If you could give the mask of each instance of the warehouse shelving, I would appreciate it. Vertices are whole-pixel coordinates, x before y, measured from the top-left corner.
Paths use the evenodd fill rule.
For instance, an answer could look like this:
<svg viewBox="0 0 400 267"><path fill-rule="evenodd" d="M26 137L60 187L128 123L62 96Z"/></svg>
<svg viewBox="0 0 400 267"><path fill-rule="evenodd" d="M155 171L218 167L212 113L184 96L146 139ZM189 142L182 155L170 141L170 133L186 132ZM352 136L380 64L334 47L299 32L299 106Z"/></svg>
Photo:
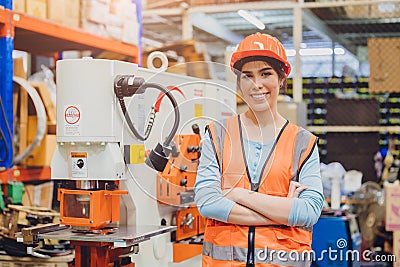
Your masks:
<svg viewBox="0 0 400 267"><path fill-rule="evenodd" d="M4 8L3 10L0 6L0 29L3 30L3 28L7 22L8 15L9 11L8 13Z"/></svg>
<svg viewBox="0 0 400 267"><path fill-rule="evenodd" d="M307 129L312 132L383 132L381 131L388 132L400 132L400 126L362 126L356 125L358 126L308 126Z"/></svg>
<svg viewBox="0 0 400 267"><path fill-rule="evenodd" d="M373 164L364 164L373 161L373 155L381 149L386 149L391 138L395 141L396 150L400 147L398 141L400 134L400 122L399 118L400 112L398 105L400 97L400 93L370 93L369 88L369 78L365 77L352 78L346 77L302 77L302 88L303 100L308 106L307 118L308 122L307 129L319 137L318 145L322 162L340 161L345 167L361 170L365 175L365 180L376 180ZM288 95L293 94L292 79L288 80Z"/></svg>
<svg viewBox="0 0 400 267"><path fill-rule="evenodd" d="M45 20L33 17L25 14L4 9L0 14L0 20L4 27L10 27L14 28L14 48L18 50L27 51L36 54L49 54L67 50L90 50L94 52L104 51L108 51L117 53L132 57L132 62L138 62L139 50L138 46L122 43L115 40L105 38L84 32L82 30L70 28Z"/></svg>
<svg viewBox="0 0 400 267"><path fill-rule="evenodd" d="M31 168L27 169L28 168L13 167L15 168L9 169L5 172L0 173L0 182L3 184L7 184L8 181L12 181L16 180L20 182L25 182L43 180L49 180L51 176L51 172L50 167L35 168Z"/></svg>

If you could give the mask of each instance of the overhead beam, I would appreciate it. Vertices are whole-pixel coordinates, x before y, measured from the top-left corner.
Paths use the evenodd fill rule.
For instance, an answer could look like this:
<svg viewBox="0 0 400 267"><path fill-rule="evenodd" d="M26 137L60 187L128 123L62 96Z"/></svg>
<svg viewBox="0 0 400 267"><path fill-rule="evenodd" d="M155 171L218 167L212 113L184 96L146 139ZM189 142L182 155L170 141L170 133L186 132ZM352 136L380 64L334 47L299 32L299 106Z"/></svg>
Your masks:
<svg viewBox="0 0 400 267"><path fill-rule="evenodd" d="M309 28L319 33L320 35L328 38L335 42L337 42L344 46L345 48L354 54L358 53L357 52L357 49L355 45L344 38L341 37L334 32L321 20L314 14L308 9L304 8L303 10L302 8L303 14L303 24Z"/></svg>
<svg viewBox="0 0 400 267"><path fill-rule="evenodd" d="M396 37L397 39L400 35L400 32L386 32L384 33L356 33L358 34L352 33L345 33L339 35L343 38L392 38Z"/></svg>
<svg viewBox="0 0 400 267"><path fill-rule="evenodd" d="M356 48L355 44L338 35L334 32L320 19L311 12L308 8L324 8L344 6L353 6L368 5L382 3L400 3L400 0L348 0L344 1L310 2L277 1L275 2L268 1L264 1L218 5L213 5L186 7L183 6L175 8L161 8L142 10L143 17L155 15L162 16L181 16L186 13L191 19L192 25L220 38L231 43L235 43L242 38L217 23L216 20L209 17L206 19L197 19L209 13L214 13L235 12L240 9L253 10L293 9L297 7L301 7L304 13L303 20L303 24L313 30L317 31L321 36L325 36L334 41L340 43L347 49L356 55ZM225 28L221 33L216 27L221 28ZM184 32L184 35L190 36L190 34ZM213 25L211 28L209 25ZM189 27L184 28L189 29Z"/></svg>
<svg viewBox="0 0 400 267"><path fill-rule="evenodd" d="M145 1L144 8L147 9L162 8L173 5L180 5L185 1L181 0L160 0L162 1L151 2L153 3L148 3L148 1ZM185 4L187 5L186 2Z"/></svg>
<svg viewBox="0 0 400 267"><path fill-rule="evenodd" d="M142 15L143 17L147 17L155 15L162 16L178 16L182 15L185 9L181 7L177 8L166 8L150 9L146 9L142 10Z"/></svg>
<svg viewBox="0 0 400 267"><path fill-rule="evenodd" d="M317 2L305 2L302 6L306 8L326 8L335 7L352 6L356 6L376 4L385 3L400 3L400 0L348 0L344 1L337 1Z"/></svg>
<svg viewBox="0 0 400 267"><path fill-rule="evenodd" d="M235 44L239 43L243 38L243 36L238 35L234 33L220 23L214 18L206 14L202 13L194 13L190 15L191 23L193 26L213 35L217 37L230 43Z"/></svg>
<svg viewBox="0 0 400 267"><path fill-rule="evenodd" d="M251 10L262 10L285 9L292 9L297 6L304 8L328 8L332 7L353 6L369 5L373 4L386 3L400 3L400 0L348 0L344 1L337 1L315 2L306 2L300 1L296 2L292 1L258 1L254 2L238 3L218 5L206 5L191 7L187 10L190 12L215 13L234 12L240 9Z"/></svg>
<svg viewBox="0 0 400 267"><path fill-rule="evenodd" d="M304 8L324 8L348 6L355 6L376 4L383 3L400 3L400 0L348 0L344 1L337 1L315 2L305 2L281 1L271 2L273 1L263 1L240 3L213 5L207 5L188 7L187 9L189 13L214 13L235 12L240 9L251 10L262 10L285 9L292 9L297 6ZM144 16L149 16L153 14L156 14L161 16L166 15L180 15L184 11L185 7L179 7L177 8L165 8L143 9L141 14Z"/></svg>
<svg viewBox="0 0 400 267"><path fill-rule="evenodd" d="M192 20L190 17L189 13L185 11L182 15L182 40L189 40L193 39L193 27Z"/></svg>
<svg viewBox="0 0 400 267"><path fill-rule="evenodd" d="M283 9L291 9L298 5L296 2L286 1L278 1L274 2L268 1L258 1L256 2L237 3L231 4L207 5L190 7L188 10L191 13L219 13L232 12L236 12L241 9L248 10L260 10Z"/></svg>
<svg viewBox="0 0 400 267"><path fill-rule="evenodd" d="M332 20L327 20L324 22L328 25L360 25L379 24L385 24L398 23L400 22L400 18L380 18L376 19L362 18L364 19L360 19Z"/></svg>

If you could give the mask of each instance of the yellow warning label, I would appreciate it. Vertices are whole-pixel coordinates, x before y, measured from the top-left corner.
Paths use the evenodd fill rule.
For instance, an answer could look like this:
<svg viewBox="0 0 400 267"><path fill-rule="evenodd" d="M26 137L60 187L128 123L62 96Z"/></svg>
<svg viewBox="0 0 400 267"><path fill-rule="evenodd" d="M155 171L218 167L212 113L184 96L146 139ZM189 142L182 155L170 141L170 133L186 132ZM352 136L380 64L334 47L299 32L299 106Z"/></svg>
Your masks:
<svg viewBox="0 0 400 267"><path fill-rule="evenodd" d="M87 158L87 152L71 152L71 158Z"/></svg>
<svg viewBox="0 0 400 267"><path fill-rule="evenodd" d="M132 144L134 145L130 145L130 164L137 164L144 163L145 161L145 156L144 158L145 151L144 144Z"/></svg>
<svg viewBox="0 0 400 267"><path fill-rule="evenodd" d="M202 104L195 104L194 107L194 115L197 119L197 117L201 117L203 116L202 113L202 106L203 108Z"/></svg>

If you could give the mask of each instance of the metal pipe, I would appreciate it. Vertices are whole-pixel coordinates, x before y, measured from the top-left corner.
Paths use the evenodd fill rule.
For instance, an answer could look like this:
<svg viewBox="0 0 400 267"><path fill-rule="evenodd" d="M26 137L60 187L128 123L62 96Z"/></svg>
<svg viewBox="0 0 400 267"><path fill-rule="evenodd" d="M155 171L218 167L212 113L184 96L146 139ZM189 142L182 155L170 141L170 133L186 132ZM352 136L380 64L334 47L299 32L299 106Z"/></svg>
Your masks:
<svg viewBox="0 0 400 267"><path fill-rule="evenodd" d="M76 183L76 187L77 189L88 190L98 189L98 181L96 180L77 180Z"/></svg>

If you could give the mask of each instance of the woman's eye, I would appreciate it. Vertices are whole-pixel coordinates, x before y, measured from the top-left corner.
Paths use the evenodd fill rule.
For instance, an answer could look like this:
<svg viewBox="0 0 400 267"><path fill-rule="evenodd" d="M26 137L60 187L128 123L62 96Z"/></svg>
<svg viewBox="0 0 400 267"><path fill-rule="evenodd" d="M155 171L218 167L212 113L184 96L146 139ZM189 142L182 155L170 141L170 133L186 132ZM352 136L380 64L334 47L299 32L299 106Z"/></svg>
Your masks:
<svg viewBox="0 0 400 267"><path fill-rule="evenodd" d="M247 79L252 77L252 75L250 74L243 74L242 77L243 79Z"/></svg>
<svg viewBox="0 0 400 267"><path fill-rule="evenodd" d="M262 76L268 76L272 74L269 72L264 72L263 71Z"/></svg>

